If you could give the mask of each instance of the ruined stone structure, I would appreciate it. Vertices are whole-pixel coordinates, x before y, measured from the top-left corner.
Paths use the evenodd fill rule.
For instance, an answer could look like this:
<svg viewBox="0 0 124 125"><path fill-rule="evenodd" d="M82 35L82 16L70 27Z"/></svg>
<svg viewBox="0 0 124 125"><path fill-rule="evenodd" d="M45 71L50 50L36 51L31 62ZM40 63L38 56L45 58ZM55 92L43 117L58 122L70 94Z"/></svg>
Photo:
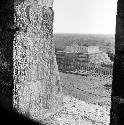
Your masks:
<svg viewBox="0 0 124 125"><path fill-rule="evenodd" d="M66 54L67 55L75 53L75 57L77 53L78 57L77 59L83 63L83 61L86 62L90 62L92 63L101 65L102 63L107 64L112 64L111 60L110 59L106 53L99 50L99 46L80 46L76 44L72 44L71 46L66 46L65 50L64 51Z"/></svg>
<svg viewBox="0 0 124 125"><path fill-rule="evenodd" d="M15 14L14 12L15 19L14 17L15 24L19 29L20 30L16 32L13 44L14 48L13 47L14 73L14 94L13 99L14 107L21 113L23 113L29 117L38 121L43 120L56 112L61 109L62 105L62 92L59 75L58 69L56 61L55 50L53 38L53 19L54 13L52 8L53 4L53 0L26 0L21 2L17 1L15 5Z"/></svg>
<svg viewBox="0 0 124 125"><path fill-rule="evenodd" d="M106 53L104 52L100 52L96 53L90 53L80 54L78 61L79 60L83 62L84 61L96 64L96 65L100 65L104 63L105 64L112 64L111 60L110 59Z"/></svg>

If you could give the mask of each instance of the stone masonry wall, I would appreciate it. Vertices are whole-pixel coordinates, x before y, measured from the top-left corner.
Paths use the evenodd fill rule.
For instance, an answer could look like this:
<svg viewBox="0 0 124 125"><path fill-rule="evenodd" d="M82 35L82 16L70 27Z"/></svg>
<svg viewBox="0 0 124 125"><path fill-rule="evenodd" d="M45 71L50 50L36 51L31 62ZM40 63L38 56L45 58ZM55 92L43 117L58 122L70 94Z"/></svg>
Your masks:
<svg viewBox="0 0 124 125"><path fill-rule="evenodd" d="M20 30L16 32L14 41L13 45L14 45L13 51L14 65L14 98L13 96L14 103L14 107L21 113L23 113L28 115L28 117L35 119L39 121L44 119L59 110L62 106L62 92L57 64L56 62L55 49L53 38L53 15L54 15L52 7L53 3L53 0L26 0L22 2L19 2L21 3L15 5L15 20L16 28L17 26Z"/></svg>

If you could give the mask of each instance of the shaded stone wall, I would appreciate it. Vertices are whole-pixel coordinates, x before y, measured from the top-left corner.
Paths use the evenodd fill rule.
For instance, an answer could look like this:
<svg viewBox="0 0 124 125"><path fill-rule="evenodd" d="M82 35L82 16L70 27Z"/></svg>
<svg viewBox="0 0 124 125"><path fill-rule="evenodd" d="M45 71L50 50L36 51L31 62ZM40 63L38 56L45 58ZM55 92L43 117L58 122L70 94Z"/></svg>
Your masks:
<svg viewBox="0 0 124 125"><path fill-rule="evenodd" d="M14 15L13 17L14 10L14 6L12 0L11 2L8 0L1 0L0 9L0 105L2 100L3 103L4 101L4 106L7 107L10 105L12 106L13 87L13 41L14 37L15 29L13 29L14 23Z"/></svg>
<svg viewBox="0 0 124 125"><path fill-rule="evenodd" d="M14 98L13 96L14 103L14 107L20 112L25 114L34 119L38 120L42 120L47 117L61 109L62 105L62 92L59 75L57 63L56 64L55 48L53 38L53 19L54 13L52 8L53 2L53 0L26 0L22 2L18 2L15 5L15 21L14 19L16 26L20 30L16 32L13 45L14 45L13 51L14 67Z"/></svg>
<svg viewBox="0 0 124 125"><path fill-rule="evenodd" d="M124 1L122 0L118 0L117 7L116 23L116 27L115 42L115 54L113 70L113 79L112 88L111 103L112 101L111 106L111 113L110 118L111 116L110 125L120 125L124 124L124 119L123 121L124 115L124 85L123 87L124 81Z"/></svg>

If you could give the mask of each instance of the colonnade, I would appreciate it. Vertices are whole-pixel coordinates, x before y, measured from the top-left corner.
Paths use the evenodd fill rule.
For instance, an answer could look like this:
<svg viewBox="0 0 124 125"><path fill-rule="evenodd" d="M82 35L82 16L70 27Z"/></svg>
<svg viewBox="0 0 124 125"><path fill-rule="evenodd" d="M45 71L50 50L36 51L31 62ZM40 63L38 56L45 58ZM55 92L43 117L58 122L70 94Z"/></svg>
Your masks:
<svg viewBox="0 0 124 125"><path fill-rule="evenodd" d="M100 74L108 76L112 76L113 72L113 70L108 68L103 68L105 67L97 66L88 64L84 64L78 67L79 72L80 71L89 71L96 74Z"/></svg>

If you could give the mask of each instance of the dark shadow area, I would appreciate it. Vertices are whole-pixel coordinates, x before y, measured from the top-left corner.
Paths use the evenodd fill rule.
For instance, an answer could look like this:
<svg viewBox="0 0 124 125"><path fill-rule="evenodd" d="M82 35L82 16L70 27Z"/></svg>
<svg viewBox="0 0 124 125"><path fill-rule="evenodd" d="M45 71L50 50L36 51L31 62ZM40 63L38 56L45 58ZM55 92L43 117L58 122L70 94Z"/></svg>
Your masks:
<svg viewBox="0 0 124 125"><path fill-rule="evenodd" d="M110 120L110 125L124 125L124 84L123 86L124 82L124 26L123 28L124 20L124 1L122 0L118 0L117 5L117 9L116 22L116 26L115 43L115 53L113 69L113 79L112 86L111 103Z"/></svg>
<svg viewBox="0 0 124 125"><path fill-rule="evenodd" d="M9 125L7 124L16 125L20 124L23 125L43 125L40 123L38 123L29 119L26 117L18 113L16 110L12 109L12 107L11 100L5 97L6 96L1 96L0 99L0 119L1 123L0 124L3 125Z"/></svg>
<svg viewBox="0 0 124 125"><path fill-rule="evenodd" d="M14 19L13 15L14 11L13 1L6 0L2 1L4 0L0 1L0 95L4 97L5 100L9 100L9 104L8 104L12 109L12 104L13 88L13 44L14 36L15 30L14 32L12 28L14 25ZM1 103L3 100L3 98L0 98ZM10 5L12 6L9 6ZM6 105L7 107L7 104Z"/></svg>

